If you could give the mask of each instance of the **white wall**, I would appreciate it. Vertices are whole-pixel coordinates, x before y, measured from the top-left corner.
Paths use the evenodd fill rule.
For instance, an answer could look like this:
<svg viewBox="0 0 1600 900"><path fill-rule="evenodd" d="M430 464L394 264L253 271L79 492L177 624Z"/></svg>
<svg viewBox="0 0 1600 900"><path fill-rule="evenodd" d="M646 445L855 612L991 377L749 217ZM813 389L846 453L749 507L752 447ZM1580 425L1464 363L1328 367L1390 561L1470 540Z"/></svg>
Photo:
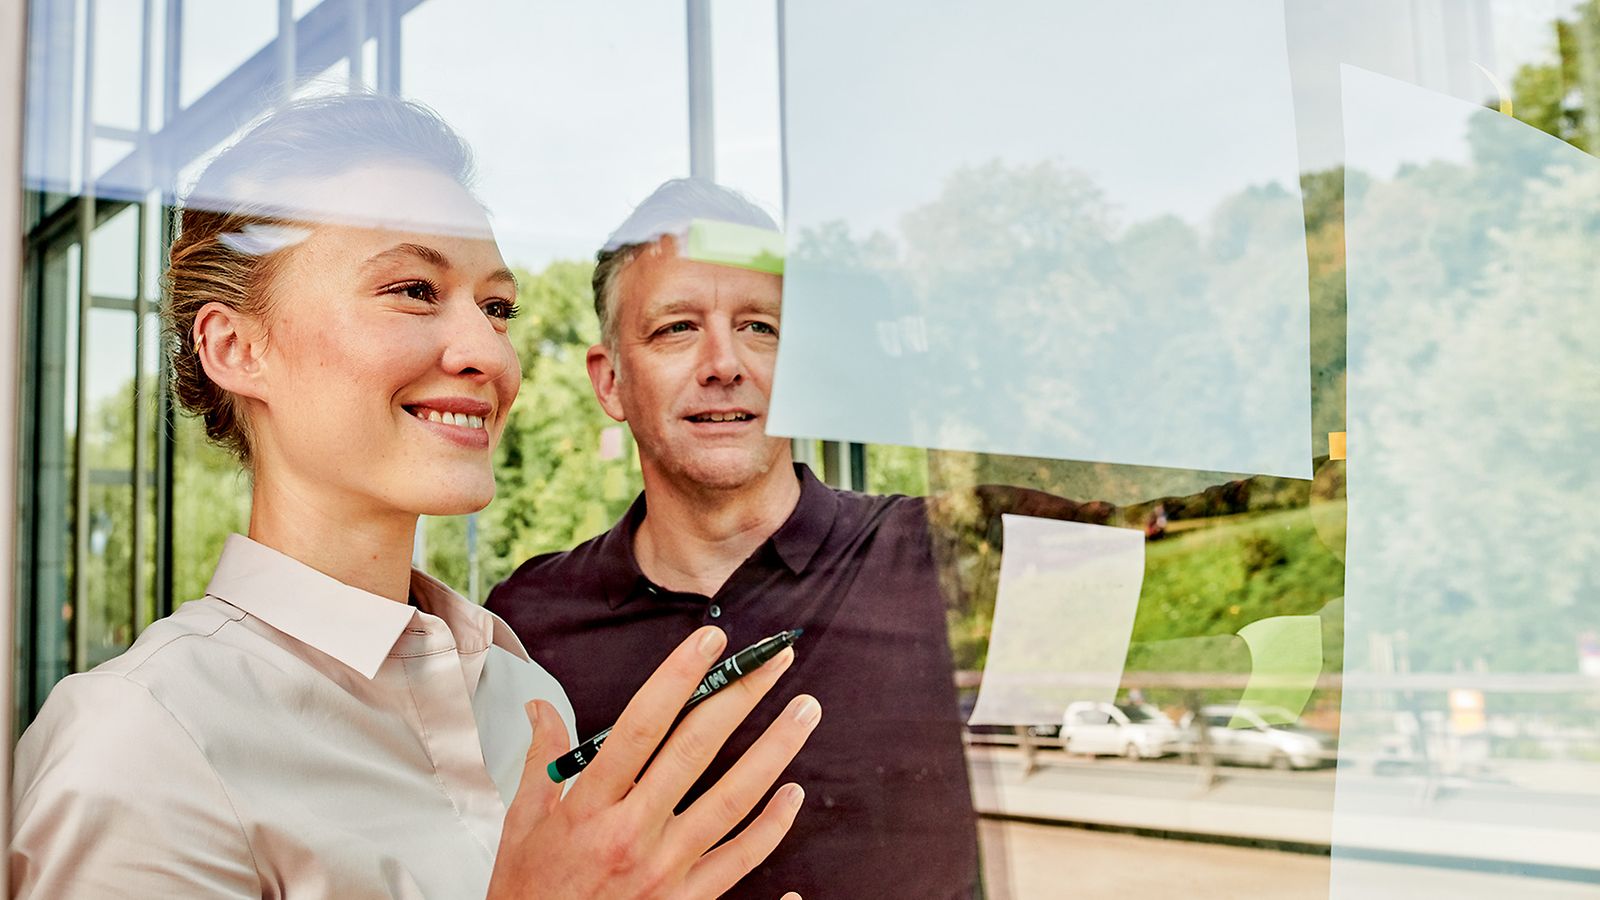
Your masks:
<svg viewBox="0 0 1600 900"><path fill-rule="evenodd" d="M22 146L26 21L26 0L0 0L0 62L0 82L0 699L0 810L0 833L9 845L11 803L9 796L13 725L15 652L16 578L17 445L20 378L20 351L23 243ZM0 852L0 884L8 884L7 855Z"/></svg>

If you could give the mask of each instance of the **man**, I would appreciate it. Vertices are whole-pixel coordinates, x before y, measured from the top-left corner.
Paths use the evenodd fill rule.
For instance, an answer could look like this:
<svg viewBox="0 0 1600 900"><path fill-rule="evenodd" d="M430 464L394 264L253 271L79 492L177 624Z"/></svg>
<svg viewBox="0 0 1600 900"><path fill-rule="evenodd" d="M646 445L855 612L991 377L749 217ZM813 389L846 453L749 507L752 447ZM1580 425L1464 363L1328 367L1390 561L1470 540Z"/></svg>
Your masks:
<svg viewBox="0 0 1600 900"><path fill-rule="evenodd" d="M780 329L781 278L764 272L691 260L680 254L681 236L696 217L777 231L771 219L737 195L703 181L679 180L662 185L618 230L598 257L593 283L603 340L588 351L587 364L597 399L610 417L629 425L638 448L645 490L616 527L570 551L532 558L491 594L488 607L509 622L535 657L566 686L584 737L610 724L662 657L686 634L705 623L721 626L735 649L784 630L803 627L794 667L723 749L689 799L713 782L797 692L810 692L820 699L825 715L805 749L783 776L806 789L805 805L787 839L728 896L773 898L794 889L811 898L862 897L968 898L978 892L977 844L941 595L923 498L869 496L829 488L792 460L789 439L766 435L765 423Z"/></svg>

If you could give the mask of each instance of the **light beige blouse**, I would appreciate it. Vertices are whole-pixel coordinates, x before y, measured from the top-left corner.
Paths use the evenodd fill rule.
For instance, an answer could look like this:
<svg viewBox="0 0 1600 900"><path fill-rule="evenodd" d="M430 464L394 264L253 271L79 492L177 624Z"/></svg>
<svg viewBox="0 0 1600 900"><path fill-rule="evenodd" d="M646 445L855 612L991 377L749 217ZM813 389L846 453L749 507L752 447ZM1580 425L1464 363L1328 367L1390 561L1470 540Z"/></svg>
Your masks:
<svg viewBox="0 0 1600 900"><path fill-rule="evenodd" d="M412 572L413 608L352 588L245 537L230 536L206 595L151 626L124 655L57 685L16 751L11 887L15 897L483 898L488 884L505 810L518 785L531 735L522 703L539 697L555 704L574 739L572 710L560 685L529 657L506 623L420 572Z"/></svg>

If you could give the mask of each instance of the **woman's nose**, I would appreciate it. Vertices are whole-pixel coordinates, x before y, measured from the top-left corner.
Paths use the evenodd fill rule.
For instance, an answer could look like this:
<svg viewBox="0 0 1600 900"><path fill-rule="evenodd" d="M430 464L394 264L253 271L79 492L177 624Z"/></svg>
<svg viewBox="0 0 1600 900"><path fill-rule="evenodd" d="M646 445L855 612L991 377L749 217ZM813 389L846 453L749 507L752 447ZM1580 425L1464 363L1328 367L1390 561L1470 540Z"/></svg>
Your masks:
<svg viewBox="0 0 1600 900"><path fill-rule="evenodd" d="M505 335L475 301L457 303L449 316L440 317L443 328L441 366L450 374L467 376L486 382L493 381L506 374L508 369L517 366L516 355Z"/></svg>

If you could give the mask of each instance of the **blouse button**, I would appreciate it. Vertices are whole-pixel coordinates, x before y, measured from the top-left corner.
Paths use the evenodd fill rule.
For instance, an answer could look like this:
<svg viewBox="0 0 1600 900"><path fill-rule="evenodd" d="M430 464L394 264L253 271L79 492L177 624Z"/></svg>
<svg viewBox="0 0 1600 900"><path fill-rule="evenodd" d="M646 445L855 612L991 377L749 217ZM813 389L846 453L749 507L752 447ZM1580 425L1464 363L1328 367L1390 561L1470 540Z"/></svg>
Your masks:
<svg viewBox="0 0 1600 900"><path fill-rule="evenodd" d="M709 614L711 618L718 618L721 614L721 610L719 605L713 604L709 608Z"/></svg>

